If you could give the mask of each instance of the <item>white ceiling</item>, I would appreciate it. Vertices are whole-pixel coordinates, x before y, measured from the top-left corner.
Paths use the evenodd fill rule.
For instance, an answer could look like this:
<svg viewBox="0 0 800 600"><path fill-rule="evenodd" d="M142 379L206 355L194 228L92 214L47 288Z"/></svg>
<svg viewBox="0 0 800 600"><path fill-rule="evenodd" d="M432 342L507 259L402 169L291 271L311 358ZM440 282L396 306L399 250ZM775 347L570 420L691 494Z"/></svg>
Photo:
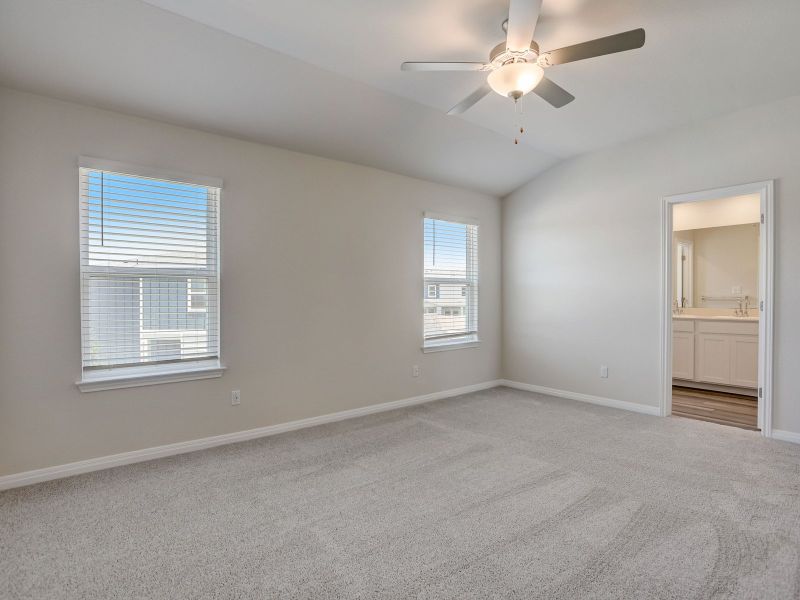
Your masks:
<svg viewBox="0 0 800 600"><path fill-rule="evenodd" d="M403 60L484 60L490 48L503 39L500 24L507 15L508 0L225 0L17 0L0 0L0 83L294 149L502 195L564 158L697 120L800 93L800 2L796 0L545 0L535 38L545 50L638 27L647 29L647 44L639 50L551 68L547 75L578 97L573 103L558 111L534 96L523 99L528 132L519 146L512 144L515 118L510 101L492 94L459 118L442 114L481 83L482 73L412 73L398 70Z"/></svg>

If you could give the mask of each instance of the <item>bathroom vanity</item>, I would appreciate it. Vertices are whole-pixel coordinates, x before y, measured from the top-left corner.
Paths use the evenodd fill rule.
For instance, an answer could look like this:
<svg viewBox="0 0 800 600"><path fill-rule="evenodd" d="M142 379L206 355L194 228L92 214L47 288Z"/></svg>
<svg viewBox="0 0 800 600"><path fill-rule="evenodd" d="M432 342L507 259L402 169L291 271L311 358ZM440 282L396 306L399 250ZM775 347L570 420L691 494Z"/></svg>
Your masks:
<svg viewBox="0 0 800 600"><path fill-rule="evenodd" d="M698 383L756 389L758 385L758 317L713 316L681 314L673 316L673 379Z"/></svg>

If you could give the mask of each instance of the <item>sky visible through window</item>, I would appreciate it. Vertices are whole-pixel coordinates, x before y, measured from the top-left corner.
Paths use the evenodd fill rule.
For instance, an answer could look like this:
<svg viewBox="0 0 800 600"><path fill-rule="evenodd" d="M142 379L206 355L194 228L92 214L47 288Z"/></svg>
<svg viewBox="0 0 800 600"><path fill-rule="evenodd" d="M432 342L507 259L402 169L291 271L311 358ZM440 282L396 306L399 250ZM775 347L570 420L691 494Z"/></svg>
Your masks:
<svg viewBox="0 0 800 600"><path fill-rule="evenodd" d="M434 270L454 274L466 274L467 264L467 225L443 220L424 218L424 265L426 270Z"/></svg>
<svg viewBox="0 0 800 600"><path fill-rule="evenodd" d="M90 264L96 266L109 265L146 268L180 267L193 266L201 268L207 264L208 209L208 191L206 187L98 171L88 171L85 192L88 203L89 251Z"/></svg>

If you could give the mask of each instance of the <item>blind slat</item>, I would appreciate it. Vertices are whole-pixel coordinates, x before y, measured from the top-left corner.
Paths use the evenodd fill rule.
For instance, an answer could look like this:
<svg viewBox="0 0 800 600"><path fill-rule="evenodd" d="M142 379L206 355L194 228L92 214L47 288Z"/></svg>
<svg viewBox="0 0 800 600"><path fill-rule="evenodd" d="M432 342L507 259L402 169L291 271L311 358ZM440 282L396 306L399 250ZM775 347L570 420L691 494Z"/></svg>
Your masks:
<svg viewBox="0 0 800 600"><path fill-rule="evenodd" d="M149 197L166 200L172 204L195 208L202 206L205 210L205 197L197 195L196 196L170 193L170 190L162 191L127 188L116 186L109 184L108 180L104 179L103 185L93 184L81 184L82 197L89 203L112 198L120 199L129 198L140 198L131 191L142 192L146 192Z"/></svg>
<svg viewBox="0 0 800 600"><path fill-rule="evenodd" d="M207 225L199 226L191 226L184 224L177 225L173 224L161 224L160 226L163 231L168 231L179 234L182 230L195 235L200 235L200 231L204 235L208 235L207 229ZM103 219L103 226L109 224L116 227L132 231L139 230L150 230L143 227L137 227L131 224L136 221L126 221L114 219L106 212ZM89 223L90 219L82 212L81 217L81 226L82 232L87 227L94 226L94 223ZM96 219L91 219L93 221L96 223Z"/></svg>

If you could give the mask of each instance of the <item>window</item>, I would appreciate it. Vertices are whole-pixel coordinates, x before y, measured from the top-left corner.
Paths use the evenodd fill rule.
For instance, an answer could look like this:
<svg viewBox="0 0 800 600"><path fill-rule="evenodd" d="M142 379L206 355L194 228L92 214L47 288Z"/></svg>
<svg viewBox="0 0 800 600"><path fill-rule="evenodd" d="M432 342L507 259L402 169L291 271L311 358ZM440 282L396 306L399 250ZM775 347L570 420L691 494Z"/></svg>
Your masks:
<svg viewBox="0 0 800 600"><path fill-rule="evenodd" d="M168 374L193 372L199 377L218 376L221 372L219 357L218 219L221 182L213 180L214 185L192 178L163 178L138 169L91 159L81 159L80 178L82 380L80 389L104 389L123 385L92 386L99 381L120 381L126 385L135 385L136 379L170 380Z"/></svg>
<svg viewBox="0 0 800 600"><path fill-rule="evenodd" d="M424 349L431 350L470 346L478 342L478 225L475 221L426 214L424 220L424 285L425 293L423 313L424 321Z"/></svg>
<svg viewBox="0 0 800 600"><path fill-rule="evenodd" d="M190 312L207 312L207 279L187 278L187 310Z"/></svg>

